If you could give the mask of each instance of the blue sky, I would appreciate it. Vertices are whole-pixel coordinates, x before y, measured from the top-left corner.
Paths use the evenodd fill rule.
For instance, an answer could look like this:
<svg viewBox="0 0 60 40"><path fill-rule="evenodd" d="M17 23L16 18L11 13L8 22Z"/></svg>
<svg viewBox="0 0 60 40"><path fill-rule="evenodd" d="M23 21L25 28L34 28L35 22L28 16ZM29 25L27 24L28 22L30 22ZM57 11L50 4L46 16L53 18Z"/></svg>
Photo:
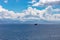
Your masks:
<svg viewBox="0 0 60 40"><path fill-rule="evenodd" d="M59 23L60 19L60 0L0 0L0 19L7 19L8 20L9 19L14 20L18 20L23 22L27 22L28 20L28 22L32 21L36 22L40 23L38 22L45 23L52 23L50 22L55 23L56 22ZM57 21L58 21L59 22L57 22Z"/></svg>
<svg viewBox="0 0 60 40"><path fill-rule="evenodd" d="M8 0L8 2L7 3L4 2L5 0L0 0L0 5L2 5L5 8L9 10L12 10L16 12L21 12L22 10L27 9L28 6L29 4L28 4L28 1L31 1L31 0ZM7 1L7 0L6 1Z"/></svg>

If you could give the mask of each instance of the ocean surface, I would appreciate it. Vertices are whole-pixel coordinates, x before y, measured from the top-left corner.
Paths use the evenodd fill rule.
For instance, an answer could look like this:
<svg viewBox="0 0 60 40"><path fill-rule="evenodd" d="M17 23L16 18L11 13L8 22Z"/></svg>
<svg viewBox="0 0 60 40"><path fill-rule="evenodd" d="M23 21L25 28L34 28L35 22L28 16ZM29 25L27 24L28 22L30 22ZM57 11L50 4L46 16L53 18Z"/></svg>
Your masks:
<svg viewBox="0 0 60 40"><path fill-rule="evenodd" d="M0 24L0 40L60 40L60 25L58 24L40 24L36 25L32 24Z"/></svg>

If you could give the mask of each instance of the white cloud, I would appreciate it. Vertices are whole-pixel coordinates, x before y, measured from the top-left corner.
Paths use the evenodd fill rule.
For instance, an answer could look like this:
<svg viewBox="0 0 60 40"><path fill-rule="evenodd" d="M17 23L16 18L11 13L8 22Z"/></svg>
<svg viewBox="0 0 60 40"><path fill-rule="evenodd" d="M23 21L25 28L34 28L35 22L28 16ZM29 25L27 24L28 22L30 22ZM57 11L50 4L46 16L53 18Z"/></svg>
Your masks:
<svg viewBox="0 0 60 40"><path fill-rule="evenodd" d="M48 6L45 10L45 11L42 15L42 17L44 17L45 20L50 21L60 21L60 9L53 9L52 6ZM58 13L58 11L59 11L59 12ZM45 16L43 16L43 15L44 15Z"/></svg>
<svg viewBox="0 0 60 40"><path fill-rule="evenodd" d="M2 18L8 19L12 19L22 21L28 21L37 20L41 21L39 20L52 21L60 21L60 9L53 9L52 6L48 6L47 8L43 10L39 10L35 8L29 7L28 8L26 11L25 9L23 13L15 13L14 11L10 11L6 9L4 9L1 5L0 7L0 19L4 19Z"/></svg>
<svg viewBox="0 0 60 40"><path fill-rule="evenodd" d="M16 15L13 11L9 11L6 9L4 9L1 5L0 8L0 17L5 18L15 18L16 16Z"/></svg>
<svg viewBox="0 0 60 40"><path fill-rule="evenodd" d="M53 2L60 1L60 0L40 0L40 2L44 3L49 2Z"/></svg>
<svg viewBox="0 0 60 40"><path fill-rule="evenodd" d="M4 3L8 3L8 0L4 0Z"/></svg>
<svg viewBox="0 0 60 40"><path fill-rule="evenodd" d="M31 21L33 17L34 21L36 18L36 20L40 20L51 21L60 21L60 9L53 9L53 7L52 6L48 6L46 9L42 10L37 10L39 9L29 7L26 11L27 14L24 16L24 18L26 18L25 21L27 19L31 19ZM25 17L25 16L29 15L27 18Z"/></svg>
<svg viewBox="0 0 60 40"><path fill-rule="evenodd" d="M55 4L59 5L60 4L60 0L39 0L39 2L37 2L31 6L35 6L46 5L57 5Z"/></svg>

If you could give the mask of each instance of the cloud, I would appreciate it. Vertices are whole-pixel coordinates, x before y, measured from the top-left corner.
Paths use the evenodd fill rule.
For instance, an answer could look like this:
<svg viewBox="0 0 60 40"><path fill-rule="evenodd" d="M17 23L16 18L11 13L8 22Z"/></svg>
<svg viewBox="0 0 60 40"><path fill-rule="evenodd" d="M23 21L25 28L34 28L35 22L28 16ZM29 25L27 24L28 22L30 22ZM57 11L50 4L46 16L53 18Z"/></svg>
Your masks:
<svg viewBox="0 0 60 40"><path fill-rule="evenodd" d="M60 0L39 0L39 2L37 2L31 6L37 6L48 5L60 5Z"/></svg>
<svg viewBox="0 0 60 40"><path fill-rule="evenodd" d="M51 21L60 21L60 9L53 9L53 7L52 6L48 6L44 11L44 13L39 15L42 16L40 18L44 20Z"/></svg>
<svg viewBox="0 0 60 40"><path fill-rule="evenodd" d="M60 16L59 12L60 14L60 9L56 9L58 10L52 8L50 5L49 7L48 7L44 10L37 10L36 8L34 9L30 7L22 14L24 16L19 16L22 18L19 20L24 21L28 21L39 20L52 21L60 21ZM55 14L55 12L56 12L56 13Z"/></svg>
<svg viewBox="0 0 60 40"><path fill-rule="evenodd" d="M45 9L41 10L35 9L37 8L27 7L29 8L25 10L21 13L15 13L14 11L10 11L6 9L4 9L1 5L0 8L0 19L10 19L22 21L22 22L27 21L32 21L36 20L41 21L39 20L50 21L60 21L60 9L53 9L53 7L51 6L49 6Z"/></svg>
<svg viewBox="0 0 60 40"><path fill-rule="evenodd" d="M4 0L4 4L5 2L7 5L8 1L9 0Z"/></svg>
<svg viewBox="0 0 60 40"><path fill-rule="evenodd" d="M60 21L60 9L55 8L57 9L55 9L51 6L46 7L48 8L41 10L37 10L39 9L29 7L24 13L26 12L25 16L22 18L25 20L29 20L27 19L31 20L33 19L34 20L39 20L52 21Z"/></svg>
<svg viewBox="0 0 60 40"><path fill-rule="evenodd" d="M7 10L8 9L4 9L1 5L0 8L0 18L12 18L10 19L16 18L16 16L15 12Z"/></svg>

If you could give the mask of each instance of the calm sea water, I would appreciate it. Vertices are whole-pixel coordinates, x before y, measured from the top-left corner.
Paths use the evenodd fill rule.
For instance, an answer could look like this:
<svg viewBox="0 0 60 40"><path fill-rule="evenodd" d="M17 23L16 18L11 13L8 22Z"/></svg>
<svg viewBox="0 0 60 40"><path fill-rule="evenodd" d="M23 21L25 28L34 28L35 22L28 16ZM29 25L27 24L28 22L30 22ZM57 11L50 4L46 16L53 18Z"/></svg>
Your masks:
<svg viewBox="0 0 60 40"><path fill-rule="evenodd" d="M0 26L0 40L60 40L60 25L54 24L53 25L49 24L41 24L37 25L31 24L3 24L1 25Z"/></svg>

